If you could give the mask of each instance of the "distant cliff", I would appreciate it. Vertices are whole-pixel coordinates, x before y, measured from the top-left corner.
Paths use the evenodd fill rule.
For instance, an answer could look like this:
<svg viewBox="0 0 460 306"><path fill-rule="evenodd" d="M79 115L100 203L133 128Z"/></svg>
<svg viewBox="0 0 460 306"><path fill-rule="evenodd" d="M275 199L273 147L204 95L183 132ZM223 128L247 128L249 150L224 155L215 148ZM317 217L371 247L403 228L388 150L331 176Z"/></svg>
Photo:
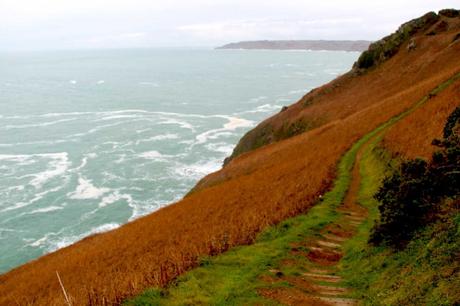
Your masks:
<svg viewBox="0 0 460 306"><path fill-rule="evenodd" d="M260 41L245 41L234 43L230 43L215 49L260 49L283 50L319 50L342 51L357 51L361 52L367 50L371 42L362 40L353 41L349 40L264 40Z"/></svg>

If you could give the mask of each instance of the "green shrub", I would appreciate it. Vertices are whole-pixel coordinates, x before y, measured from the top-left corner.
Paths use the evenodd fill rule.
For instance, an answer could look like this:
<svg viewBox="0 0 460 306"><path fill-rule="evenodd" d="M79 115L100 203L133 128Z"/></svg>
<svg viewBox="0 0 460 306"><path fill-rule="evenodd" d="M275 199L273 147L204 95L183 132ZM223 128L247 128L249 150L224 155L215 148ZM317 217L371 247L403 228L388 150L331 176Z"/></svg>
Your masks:
<svg viewBox="0 0 460 306"><path fill-rule="evenodd" d="M371 244L386 244L396 247L403 247L412 236L415 231L435 217L439 209L439 203L444 199L450 197L454 198L460 196L460 106L448 118L444 130L443 140L434 140L434 144L440 147L440 150L434 153L431 162L420 159L409 160L401 164L400 169L384 180L375 197L380 203L379 207L380 219L373 228L370 239Z"/></svg>

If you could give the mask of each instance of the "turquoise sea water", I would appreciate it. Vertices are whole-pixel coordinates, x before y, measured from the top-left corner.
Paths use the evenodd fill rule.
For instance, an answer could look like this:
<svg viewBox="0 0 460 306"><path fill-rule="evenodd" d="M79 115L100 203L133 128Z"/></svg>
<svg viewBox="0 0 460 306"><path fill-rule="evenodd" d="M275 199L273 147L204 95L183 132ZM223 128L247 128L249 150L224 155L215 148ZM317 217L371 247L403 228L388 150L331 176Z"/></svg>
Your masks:
<svg viewBox="0 0 460 306"><path fill-rule="evenodd" d="M297 100L308 91L348 70L359 54L348 52L205 50L120 50L37 52L0 55L0 273L92 234L109 230L179 199L203 176L220 168L222 162L242 135L257 123Z"/></svg>

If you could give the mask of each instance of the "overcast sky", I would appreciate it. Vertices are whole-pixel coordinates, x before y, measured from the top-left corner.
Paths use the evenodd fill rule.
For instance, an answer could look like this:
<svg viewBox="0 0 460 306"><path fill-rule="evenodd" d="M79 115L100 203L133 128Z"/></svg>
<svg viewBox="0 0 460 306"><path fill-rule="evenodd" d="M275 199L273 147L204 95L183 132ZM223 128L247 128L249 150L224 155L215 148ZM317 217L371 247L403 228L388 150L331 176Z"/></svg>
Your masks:
<svg viewBox="0 0 460 306"><path fill-rule="evenodd" d="M460 0L314 0L133 0L0 0L0 50L31 49L112 48L147 47L216 46L229 42L245 40L270 39L355 39L376 40L394 31L401 23L432 10L437 11L442 8L460 6Z"/></svg>

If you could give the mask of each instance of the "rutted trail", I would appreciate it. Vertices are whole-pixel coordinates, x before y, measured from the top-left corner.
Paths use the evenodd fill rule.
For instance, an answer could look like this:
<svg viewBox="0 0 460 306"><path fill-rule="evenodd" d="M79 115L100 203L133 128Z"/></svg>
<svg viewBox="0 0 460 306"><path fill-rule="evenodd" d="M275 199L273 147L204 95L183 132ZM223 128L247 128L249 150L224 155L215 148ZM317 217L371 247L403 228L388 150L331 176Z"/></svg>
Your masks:
<svg viewBox="0 0 460 306"><path fill-rule="evenodd" d="M347 297L351 290L342 285L343 278L337 275L339 269L338 264L343 255L342 245L356 233L357 228L367 216L367 210L357 202L361 179L360 172L360 162L363 151L367 150L370 140L359 148L351 173L351 181L346 195L341 205L333 210L340 216L335 220L298 245L292 245L291 253L295 259L281 261L281 267L269 271L275 276L264 279L273 285L280 281L286 282L291 286L258 290L259 293L266 297L287 305L338 305L342 306L358 304L357 300ZM305 271L296 276L284 276L282 271L284 265L296 265ZM310 264L304 265L305 257Z"/></svg>

